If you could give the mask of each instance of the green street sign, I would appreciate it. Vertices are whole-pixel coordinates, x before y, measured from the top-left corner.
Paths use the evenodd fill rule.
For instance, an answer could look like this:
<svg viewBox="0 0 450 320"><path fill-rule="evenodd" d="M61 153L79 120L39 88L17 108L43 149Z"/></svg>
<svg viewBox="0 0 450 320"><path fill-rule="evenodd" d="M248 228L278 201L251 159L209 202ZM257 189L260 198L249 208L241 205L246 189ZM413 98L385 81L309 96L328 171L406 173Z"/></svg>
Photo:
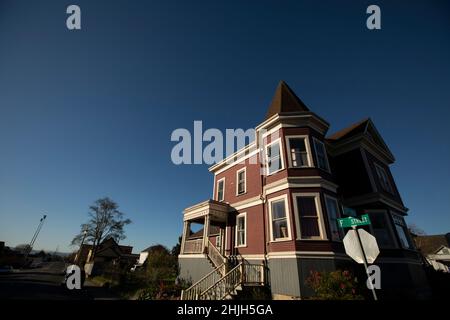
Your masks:
<svg viewBox="0 0 450 320"><path fill-rule="evenodd" d="M365 214L360 217L362 219L359 219L352 217L341 218L337 219L338 221L339 226L342 228L347 228L351 227L356 226L370 225L371 223L368 214Z"/></svg>

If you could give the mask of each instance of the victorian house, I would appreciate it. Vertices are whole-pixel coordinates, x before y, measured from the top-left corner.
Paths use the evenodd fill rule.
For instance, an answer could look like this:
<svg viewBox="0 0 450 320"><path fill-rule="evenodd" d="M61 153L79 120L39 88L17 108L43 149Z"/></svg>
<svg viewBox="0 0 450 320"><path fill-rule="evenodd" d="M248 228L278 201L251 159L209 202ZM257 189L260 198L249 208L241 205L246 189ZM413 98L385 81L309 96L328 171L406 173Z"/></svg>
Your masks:
<svg viewBox="0 0 450 320"><path fill-rule="evenodd" d="M213 198L185 209L183 213L184 225L181 253L179 257L180 275L194 285L183 293L183 299L221 299L233 296L246 285L266 286L274 298L307 297L313 293L305 282L311 271L328 271L347 268L358 270L363 267L355 263L345 254L342 239L346 231L338 227L337 219L349 215L369 214L371 225L366 229L376 237L381 252L375 263L380 266L382 274L382 290L387 296L401 291L417 296L426 292L427 285L420 258L412 242L404 219L408 211L401 198L390 169L395 160L392 153L370 119L365 119L331 135L327 135L330 123L309 109L284 82L280 82L263 122L257 126L255 140L209 169L214 177ZM203 228L193 234L190 227L191 223L202 224Z"/></svg>

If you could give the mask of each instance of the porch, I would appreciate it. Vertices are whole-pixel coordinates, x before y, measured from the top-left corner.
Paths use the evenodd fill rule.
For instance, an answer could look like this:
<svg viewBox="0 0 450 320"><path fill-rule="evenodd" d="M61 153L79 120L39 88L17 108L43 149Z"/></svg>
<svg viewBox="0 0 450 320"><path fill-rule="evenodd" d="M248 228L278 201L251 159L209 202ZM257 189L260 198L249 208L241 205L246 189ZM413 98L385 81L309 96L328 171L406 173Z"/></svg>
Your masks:
<svg viewBox="0 0 450 320"><path fill-rule="evenodd" d="M226 203L220 202L213 200L208 200L185 209L183 213L183 219L184 223L182 240L180 253L183 255L190 254L206 254L215 260L221 260L225 254L225 231L229 209L229 205ZM194 223L203 225L203 229L193 233L191 233L191 225ZM216 239L215 243L211 243L210 237L215 235ZM214 261L215 266L220 261ZM219 255L222 257L213 257Z"/></svg>

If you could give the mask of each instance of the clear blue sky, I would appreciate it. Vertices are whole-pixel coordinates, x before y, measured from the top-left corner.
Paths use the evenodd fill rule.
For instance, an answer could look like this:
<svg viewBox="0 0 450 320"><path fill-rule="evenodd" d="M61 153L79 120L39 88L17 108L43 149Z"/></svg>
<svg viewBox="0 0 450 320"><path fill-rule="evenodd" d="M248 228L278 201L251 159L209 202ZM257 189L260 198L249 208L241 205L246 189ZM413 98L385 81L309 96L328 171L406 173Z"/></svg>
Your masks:
<svg viewBox="0 0 450 320"><path fill-rule="evenodd" d="M262 121L278 81L283 78L312 110L329 121L332 132L370 115L397 159L392 171L409 212L408 222L416 224L430 234L450 231L450 34L450 5L448 1L185 1L40 1L0 0L0 239L12 246L29 241L43 212L49 214L35 247L69 252L69 243L87 217L88 206L98 197L111 196L134 223L125 229L128 236L123 242L139 250L156 243L173 246L182 231L182 209L212 195L212 176L205 165L175 166L170 162L170 133L177 128L192 128L194 120L202 120L207 128L250 128ZM72 32L65 29L66 6L77 3L82 9L82 31ZM373 32L365 29L366 9L369 4L378 4L382 11L382 30Z"/></svg>

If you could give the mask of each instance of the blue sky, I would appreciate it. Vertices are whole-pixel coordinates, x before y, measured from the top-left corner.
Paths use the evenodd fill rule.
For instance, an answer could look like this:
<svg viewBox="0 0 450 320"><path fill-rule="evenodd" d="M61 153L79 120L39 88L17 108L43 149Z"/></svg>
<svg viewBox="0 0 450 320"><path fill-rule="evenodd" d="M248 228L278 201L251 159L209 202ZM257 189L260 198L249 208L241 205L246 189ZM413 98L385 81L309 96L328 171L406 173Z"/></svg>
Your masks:
<svg viewBox="0 0 450 320"><path fill-rule="evenodd" d="M29 242L42 214L47 213L48 217L35 246L50 250L70 251L69 243L87 217L88 206L99 197L111 196L134 223L126 227L127 239L122 242L135 246L136 251L156 243L173 246L182 231L182 209L212 195L212 177L205 165L176 166L171 163L171 132L177 128L193 129L193 120L202 120L204 128L250 128L262 121L279 79L285 80L311 109L329 121L333 132L370 115L397 159L392 171L410 215L407 219L430 234L450 232L450 127L448 123L450 112L450 4L445 1L202 1L38 1L0 0L0 239L12 246ZM66 6L77 3L82 9L82 31L66 30ZM382 14L382 30L370 31L365 27L366 9L369 4L379 4Z"/></svg>

